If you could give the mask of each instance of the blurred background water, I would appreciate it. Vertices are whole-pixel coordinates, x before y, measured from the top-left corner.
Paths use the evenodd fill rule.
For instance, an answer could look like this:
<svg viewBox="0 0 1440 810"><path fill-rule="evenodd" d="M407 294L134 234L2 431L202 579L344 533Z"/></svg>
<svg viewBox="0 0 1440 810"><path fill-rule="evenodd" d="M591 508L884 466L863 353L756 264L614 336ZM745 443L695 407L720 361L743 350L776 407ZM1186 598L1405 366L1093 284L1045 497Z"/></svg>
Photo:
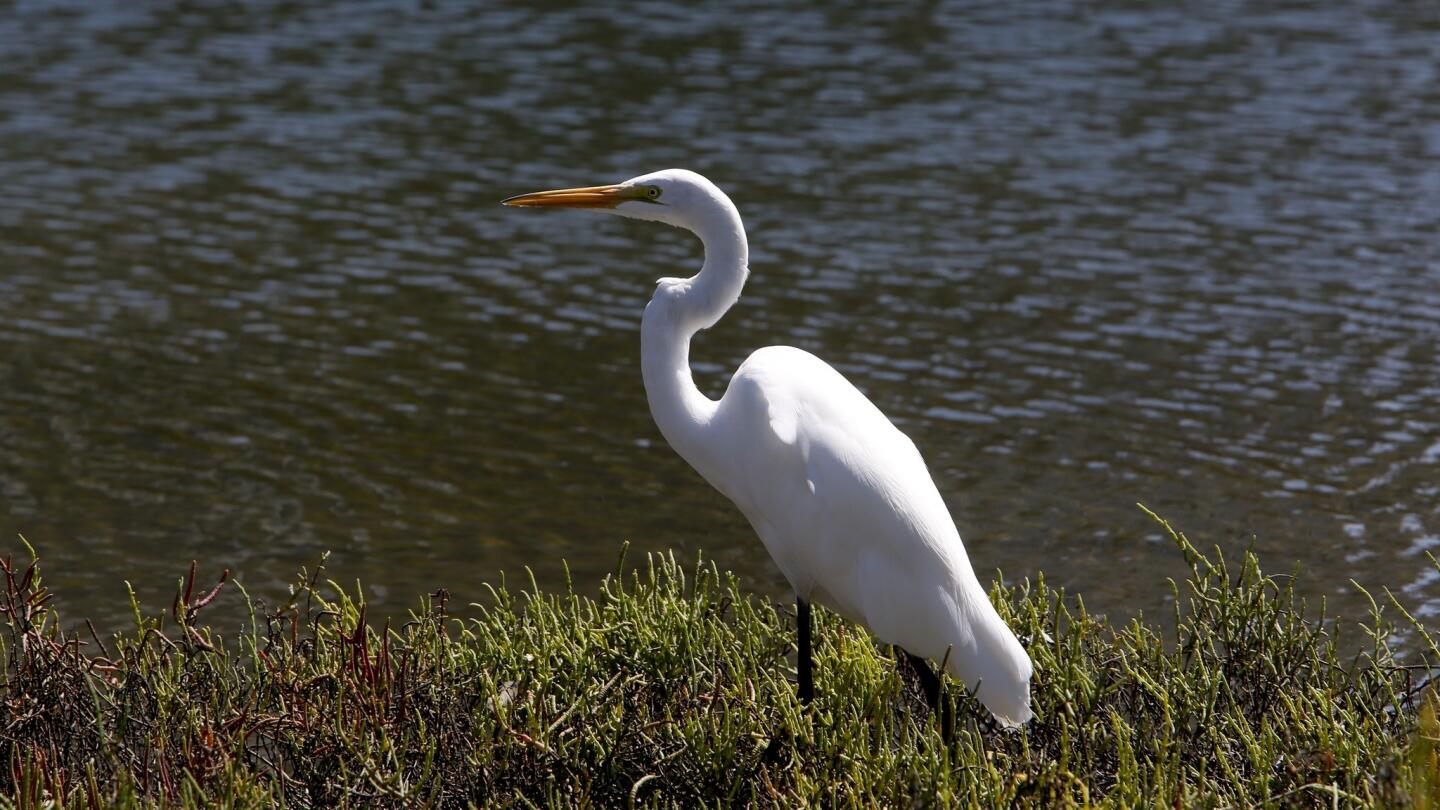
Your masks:
<svg viewBox="0 0 1440 810"><path fill-rule="evenodd" d="M17 532L39 547L63 611L115 627L129 614L122 580L159 608L192 557L209 573L229 566L255 594L274 599L294 570L332 549L331 575L364 581L376 614L401 615L427 589L478 600L483 582L531 567L541 584L593 588L626 538L639 550L702 551L778 598L785 586L739 514L666 447L648 417L638 367L638 320L655 278L698 268L698 246L678 231L578 212L544 215L498 207L501 197L542 188L610 182L671 165L701 170L732 194L750 228L753 277L740 303L692 352L701 384L716 396L749 350L779 342L828 358L921 446L981 574L1046 575L1112 615L1163 612L1180 557L1134 504L1143 501L1205 544L1256 548L1273 571L1301 564L1310 593L1359 618L1366 606L1350 584L1390 589L1432 621L1440 609L1440 579L1423 554L1440 544L1440 5L1430 0L952 4L629 3L623 13L597 4L168 2L12 2L0 14L0 550L19 551Z"/></svg>

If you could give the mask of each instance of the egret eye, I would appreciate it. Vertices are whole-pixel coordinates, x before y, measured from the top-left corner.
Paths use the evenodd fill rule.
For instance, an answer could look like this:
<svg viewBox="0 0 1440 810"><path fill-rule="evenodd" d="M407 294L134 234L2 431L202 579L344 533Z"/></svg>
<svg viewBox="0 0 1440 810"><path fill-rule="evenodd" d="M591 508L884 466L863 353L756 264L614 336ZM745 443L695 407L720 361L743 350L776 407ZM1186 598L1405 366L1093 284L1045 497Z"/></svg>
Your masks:
<svg viewBox="0 0 1440 810"><path fill-rule="evenodd" d="M661 190L655 186L646 187L645 194L647 198L653 200L658 199L661 195Z"/></svg>

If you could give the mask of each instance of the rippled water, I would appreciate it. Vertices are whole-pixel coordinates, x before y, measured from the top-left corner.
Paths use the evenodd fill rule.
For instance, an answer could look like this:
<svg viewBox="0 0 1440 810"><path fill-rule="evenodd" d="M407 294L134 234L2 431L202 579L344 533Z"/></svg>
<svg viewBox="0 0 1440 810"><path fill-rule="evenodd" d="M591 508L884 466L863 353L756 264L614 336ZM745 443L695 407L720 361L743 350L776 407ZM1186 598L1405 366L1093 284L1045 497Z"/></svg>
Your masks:
<svg viewBox="0 0 1440 810"><path fill-rule="evenodd" d="M907 13L858 4L689 8L641 2L624 14L577 5L528 8L438 2L159 4L21 2L0 15L0 536L22 532L41 549L64 610L117 623L127 612L122 579L159 606L187 561L235 569L252 591L271 597L294 569L332 548L331 573L364 580L379 611L398 612L438 585L473 600L500 569L558 584L565 557L578 587L593 587L625 538L641 549L703 550L777 596L783 584L740 516L665 446L647 415L638 369L638 320L654 279L698 267L697 247L677 231L577 212L547 215L499 208L500 197L541 188L607 182L674 165L703 171L733 195L750 228L753 276L740 304L692 354L712 393L753 347L790 342L830 359L921 445L980 571L1049 578L1083 593L1091 607L1125 614L1162 608L1179 561L1135 501L1233 552L1252 541L1273 570L1299 562L1335 611L1364 612L1349 583L1391 588L1432 618L1440 609L1440 580L1421 553L1440 544L1440 5L1424 0L1342 3L920 4Z"/></svg>

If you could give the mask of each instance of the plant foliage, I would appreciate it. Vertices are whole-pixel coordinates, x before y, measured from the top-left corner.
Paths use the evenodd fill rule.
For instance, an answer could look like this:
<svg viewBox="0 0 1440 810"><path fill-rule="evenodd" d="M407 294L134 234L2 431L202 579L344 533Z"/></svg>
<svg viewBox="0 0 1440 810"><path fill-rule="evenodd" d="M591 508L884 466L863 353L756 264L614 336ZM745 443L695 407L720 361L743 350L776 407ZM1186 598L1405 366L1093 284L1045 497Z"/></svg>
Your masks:
<svg viewBox="0 0 1440 810"><path fill-rule="evenodd" d="M1042 579L996 590L991 595L1034 659L1034 720L1019 732L999 730L973 701L952 689L958 728L949 741L895 659L862 630L817 610L817 701L807 709L796 702L790 667L792 617L705 562L683 565L671 556L650 556L639 570L609 577L595 596L498 587L464 619L450 614L444 592L433 595L400 627L370 625L360 593L323 580L323 565L298 577L286 604L265 611L252 605L249 632L222 638L199 623L202 612L227 580L201 590L193 564L168 612L147 616L137 607L135 629L104 642L67 631L52 610L37 565L4 561L0 576L0 701L0 786L15 806L395 807L536 806L1139 806L1440 806L1440 722L1428 679L1440 663L1436 640L1391 597L1377 602L1360 644L1341 645L1335 623L1308 614L1289 576L1265 576L1251 553L1233 563L1170 532L1192 573L1173 587L1178 613L1170 633L1136 620L1115 627ZM1402 616L1409 659L1400 657L1387 610Z"/></svg>

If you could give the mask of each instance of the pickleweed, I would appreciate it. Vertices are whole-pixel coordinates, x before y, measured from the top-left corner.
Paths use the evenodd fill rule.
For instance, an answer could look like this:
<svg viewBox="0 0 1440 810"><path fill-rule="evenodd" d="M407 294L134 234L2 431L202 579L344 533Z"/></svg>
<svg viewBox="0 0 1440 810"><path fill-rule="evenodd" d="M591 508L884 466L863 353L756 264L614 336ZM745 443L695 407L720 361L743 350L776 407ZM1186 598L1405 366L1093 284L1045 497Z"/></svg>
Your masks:
<svg viewBox="0 0 1440 810"><path fill-rule="evenodd" d="M245 597L253 619L244 633L221 634L203 623L208 600L239 583L189 570L167 610L135 609L137 627L108 639L71 631L54 612L37 563L4 559L0 633L5 721L0 727L0 781L15 806L256 807L689 806L1440 806L1433 676L1440 661L1436 637L1385 593L1359 630L1308 610L1289 576L1267 576L1252 553L1232 562L1169 531L1190 575L1172 584L1177 616L1164 629L1138 619L1115 625L1041 578L992 589L991 600L1034 660L1033 721L1007 731L950 680L945 697L955 712L954 736L947 742L913 675L861 628L817 610L816 701L802 707L793 688L793 613L749 592L711 562L651 554L633 566L623 558L593 594L494 584L483 603L454 607L443 590L423 598L405 623L371 623L360 590L327 581L322 564L300 573L283 604L264 606Z"/></svg>

